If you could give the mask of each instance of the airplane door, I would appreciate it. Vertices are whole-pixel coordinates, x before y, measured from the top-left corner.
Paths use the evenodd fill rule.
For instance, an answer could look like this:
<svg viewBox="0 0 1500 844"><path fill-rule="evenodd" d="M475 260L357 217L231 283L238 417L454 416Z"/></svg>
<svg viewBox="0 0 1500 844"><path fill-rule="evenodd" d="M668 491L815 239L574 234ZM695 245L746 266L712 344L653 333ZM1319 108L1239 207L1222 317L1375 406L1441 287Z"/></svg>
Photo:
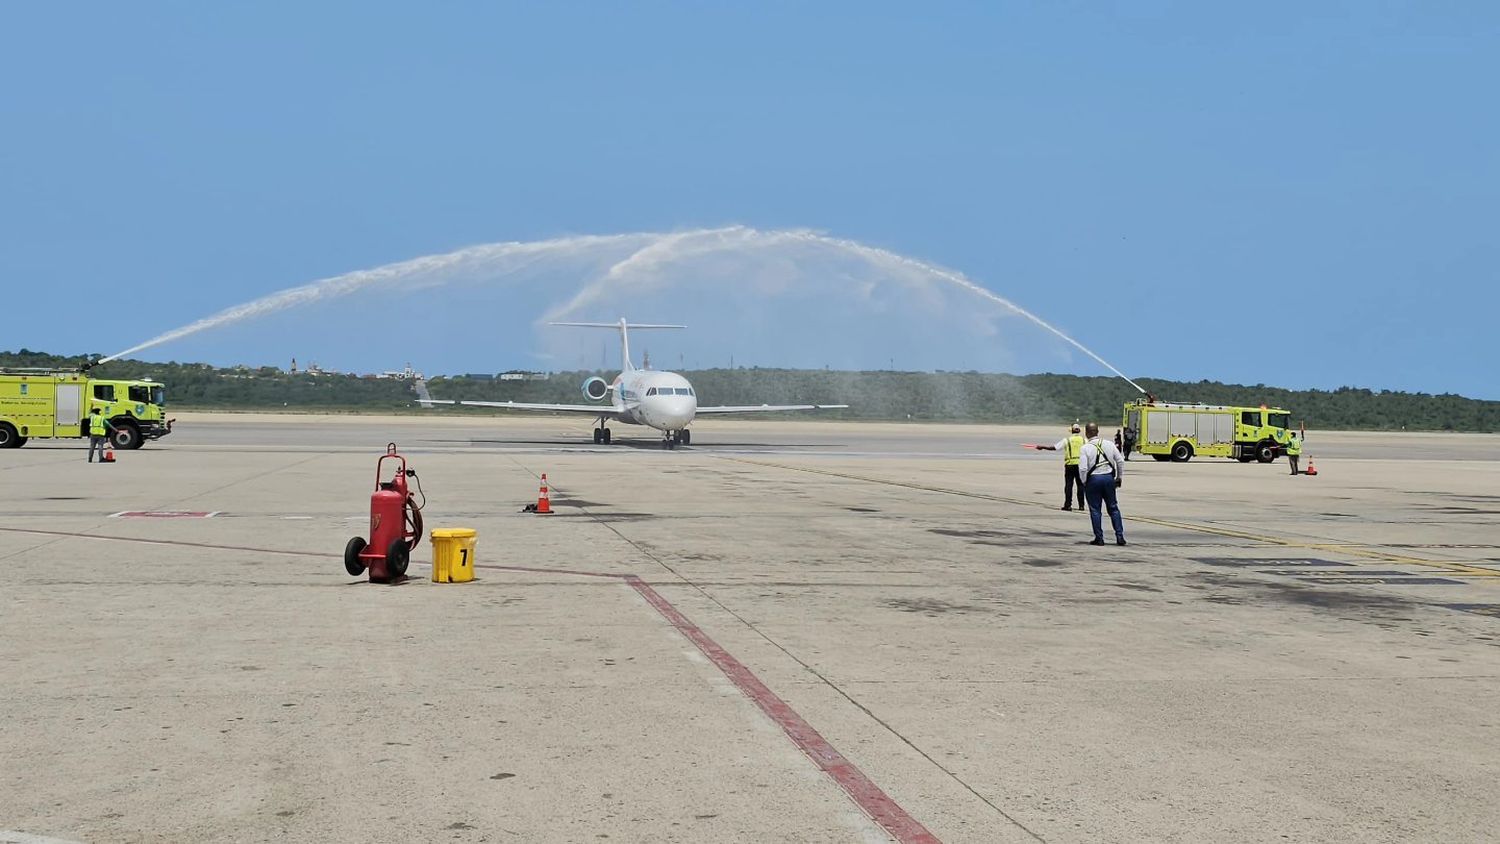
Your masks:
<svg viewBox="0 0 1500 844"><path fill-rule="evenodd" d="M82 416L81 406L83 384L57 384L55 394L55 436L76 436L81 434L80 423Z"/></svg>

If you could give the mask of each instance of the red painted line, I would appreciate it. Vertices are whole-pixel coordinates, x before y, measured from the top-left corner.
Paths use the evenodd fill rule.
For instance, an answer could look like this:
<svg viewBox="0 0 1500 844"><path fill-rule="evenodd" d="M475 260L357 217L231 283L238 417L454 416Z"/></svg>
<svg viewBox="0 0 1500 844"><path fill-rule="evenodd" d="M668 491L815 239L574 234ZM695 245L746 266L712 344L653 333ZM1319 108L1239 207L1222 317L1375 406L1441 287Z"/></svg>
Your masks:
<svg viewBox="0 0 1500 844"><path fill-rule="evenodd" d="M840 753L786 702L773 692L741 662L719 645L661 595L637 576L629 575L623 578L674 627L688 639L785 733L815 764L832 778L868 816L882 827L899 842L935 843L940 840L903 809L854 764Z"/></svg>
<svg viewBox="0 0 1500 844"><path fill-rule="evenodd" d="M838 784L868 816L902 844L939 844L940 840L909 814L852 762L845 757L785 701L768 688L752 671L710 637L664 597L637 575L534 567L476 564L476 568L543 574L556 574L620 580L632 587L677 630L692 643L738 688L769 717L808 758ZM0 531L78 538L302 556L334 557L334 554L230 546L169 540L133 538L21 528L0 527Z"/></svg>

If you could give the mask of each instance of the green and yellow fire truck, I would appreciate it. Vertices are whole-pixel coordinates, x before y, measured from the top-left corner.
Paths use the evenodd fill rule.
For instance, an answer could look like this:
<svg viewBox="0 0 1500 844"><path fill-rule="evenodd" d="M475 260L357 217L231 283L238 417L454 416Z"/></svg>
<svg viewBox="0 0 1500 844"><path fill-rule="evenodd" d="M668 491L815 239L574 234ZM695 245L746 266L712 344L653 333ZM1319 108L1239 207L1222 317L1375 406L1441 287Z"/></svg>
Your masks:
<svg viewBox="0 0 1500 844"><path fill-rule="evenodd" d="M1268 464L1282 454L1290 434L1291 412L1280 408L1219 406L1184 404L1142 399L1124 404L1123 426L1136 431L1136 449L1157 459L1185 462L1196 456L1233 458L1243 462L1257 461Z"/></svg>
<svg viewBox="0 0 1500 844"><path fill-rule="evenodd" d="M38 369L0 369L0 448L18 448L32 438L86 438L89 428L88 417L95 406L113 424L112 443L118 449L137 449L148 439L156 439L171 433L172 421L164 417L165 388L159 383L147 380L106 380L89 377L85 372Z"/></svg>

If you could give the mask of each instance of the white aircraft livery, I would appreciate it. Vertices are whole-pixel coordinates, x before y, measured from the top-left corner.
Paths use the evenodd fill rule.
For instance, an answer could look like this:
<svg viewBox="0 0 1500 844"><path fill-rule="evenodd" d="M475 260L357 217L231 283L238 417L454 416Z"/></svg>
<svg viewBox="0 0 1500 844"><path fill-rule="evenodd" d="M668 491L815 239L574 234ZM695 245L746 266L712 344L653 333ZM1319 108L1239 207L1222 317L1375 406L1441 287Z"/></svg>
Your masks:
<svg viewBox="0 0 1500 844"><path fill-rule="evenodd" d="M690 425L698 415L818 410L844 408L849 405L816 405L698 406L696 393L687 379L678 373L636 368L631 361L628 334L630 329L683 329L682 325L630 324L623 318L616 323L555 322L550 325L617 329L621 334L622 370L611 383L596 375L584 381L582 388L585 398L600 402L609 397L610 404L577 405L511 402L421 400L424 405L456 405L501 408L528 411L573 413L598 417L598 424L592 433L595 444L611 443L610 420L647 426L663 432L663 447L670 448L691 443Z"/></svg>

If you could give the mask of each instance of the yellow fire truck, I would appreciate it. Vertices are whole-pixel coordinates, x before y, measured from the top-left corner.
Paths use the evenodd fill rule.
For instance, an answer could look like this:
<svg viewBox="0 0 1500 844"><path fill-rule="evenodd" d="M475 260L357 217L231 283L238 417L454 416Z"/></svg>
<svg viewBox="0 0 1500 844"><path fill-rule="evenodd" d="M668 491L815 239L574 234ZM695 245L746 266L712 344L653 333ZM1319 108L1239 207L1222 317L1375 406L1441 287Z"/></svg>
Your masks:
<svg viewBox="0 0 1500 844"><path fill-rule="evenodd" d="M1143 399L1124 404L1123 426L1136 432L1136 449L1157 459L1185 462L1196 456L1233 458L1243 462L1257 461L1268 464L1282 454L1290 433L1290 412L1281 408L1218 406L1173 403Z"/></svg>
<svg viewBox="0 0 1500 844"><path fill-rule="evenodd" d="M156 439L171 433L172 421L164 417L165 388L159 383L145 380L133 381L96 379L82 372L44 369L0 369L0 448L18 448L32 438L77 438L87 436L89 427L88 418L95 406L113 424L112 443L118 449L137 449L147 439Z"/></svg>

